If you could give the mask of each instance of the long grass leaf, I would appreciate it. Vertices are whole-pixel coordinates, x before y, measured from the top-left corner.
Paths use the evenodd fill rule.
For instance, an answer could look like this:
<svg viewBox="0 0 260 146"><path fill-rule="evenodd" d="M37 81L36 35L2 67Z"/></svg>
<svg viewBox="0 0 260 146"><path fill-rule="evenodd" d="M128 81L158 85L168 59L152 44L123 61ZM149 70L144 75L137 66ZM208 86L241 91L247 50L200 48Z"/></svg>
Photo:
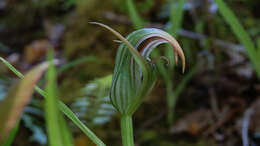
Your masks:
<svg viewBox="0 0 260 146"><path fill-rule="evenodd" d="M57 71L59 73L63 72L73 67L86 62L91 61L97 61L97 59L93 56L86 56L81 58L80 58L72 61L60 67Z"/></svg>
<svg viewBox="0 0 260 146"><path fill-rule="evenodd" d="M219 8L219 11L222 16L226 22L227 23L230 25L232 31L245 48L248 56L255 68L259 78L260 78L260 67L259 58L258 60L256 49L253 41L238 20L235 15L223 0L215 0L215 1Z"/></svg>
<svg viewBox="0 0 260 146"><path fill-rule="evenodd" d="M170 51L170 46L167 46L166 51L166 55L169 59L171 66L170 65L170 70L166 70L166 69L163 64L160 63L160 62L157 64L159 69L160 74L161 74L163 79L165 83L167 96L168 106L168 123L171 124L172 124L173 120L174 109L175 105L174 101L176 100L177 96L173 96L175 92L175 91L173 88L173 82L172 76L174 72L174 69L172 64L175 62L173 56L174 56L172 51ZM187 0L181 0L177 1L171 1L170 12L170 25L168 29L167 30L170 34L176 37L178 37L178 30L181 28L183 19L184 11L184 5L186 1Z"/></svg>
<svg viewBox="0 0 260 146"><path fill-rule="evenodd" d="M57 100L58 94L58 90L56 80L56 72L53 61L53 54L52 52L48 52L48 59L50 64L48 69L46 79L47 77L47 86L46 88L47 96L45 100L45 117L47 124L47 129L49 141L49 145L52 146L70 146L72 145L71 138L67 136L70 135L65 125L65 122L58 108L58 98Z"/></svg>
<svg viewBox="0 0 260 146"><path fill-rule="evenodd" d="M140 29L144 27L144 22L138 13L133 1L134 0L126 0L127 8L128 8L128 12L132 21L134 25L135 29Z"/></svg>
<svg viewBox="0 0 260 146"><path fill-rule="evenodd" d="M181 0L177 1L179 2L177 6L175 1L170 2L172 3L170 9L170 26L168 30L167 31L172 35L175 37L177 37L177 32L181 27L183 19L184 11L184 5L186 2L186 0Z"/></svg>
<svg viewBox="0 0 260 146"><path fill-rule="evenodd" d="M258 38L257 39L257 56L260 56L260 37Z"/></svg>

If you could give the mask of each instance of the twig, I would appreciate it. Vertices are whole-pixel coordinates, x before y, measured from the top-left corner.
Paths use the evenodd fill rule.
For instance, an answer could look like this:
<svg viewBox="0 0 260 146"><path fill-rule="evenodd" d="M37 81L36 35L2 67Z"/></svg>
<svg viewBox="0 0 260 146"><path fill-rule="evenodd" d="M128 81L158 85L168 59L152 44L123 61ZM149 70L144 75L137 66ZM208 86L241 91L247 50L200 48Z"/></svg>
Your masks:
<svg viewBox="0 0 260 146"><path fill-rule="evenodd" d="M214 45L223 48L227 48L240 53L244 53L245 51L243 50L245 50L242 45L224 41L219 39L212 39L213 46ZM210 39L210 37L206 35L198 33L183 29L180 29L178 32L179 35L185 37L196 40L198 40L202 41L206 39ZM105 18L112 21L121 23L129 25L131 23L128 18L122 15L118 15L112 12L105 12L104 15ZM163 29L164 27L165 26L159 23L151 23L150 22L149 27L154 27Z"/></svg>
<svg viewBox="0 0 260 146"><path fill-rule="evenodd" d="M230 110L230 106L229 108L228 106L224 108L223 112L222 112L220 117L218 119L216 123L203 133L207 136L213 133L224 124L227 120L228 119L234 115L235 111L231 109Z"/></svg>
<svg viewBox="0 0 260 146"><path fill-rule="evenodd" d="M210 100L210 104L213 112L216 118L219 118L220 116L220 111L218 107L217 99L215 89L211 88L209 90Z"/></svg>
<svg viewBox="0 0 260 146"><path fill-rule="evenodd" d="M241 45L236 44L232 43L217 39L212 39L212 43L217 46L223 48L228 48L233 50L231 51L235 51L238 52L243 53L245 52L243 46ZM179 35L182 36L192 39L198 40L202 41L208 38L211 38L207 36L206 35L190 31L182 29L181 28L178 32Z"/></svg>
<svg viewBox="0 0 260 146"><path fill-rule="evenodd" d="M248 129L249 131L250 118L253 112L254 111L250 108L248 109L247 109L244 115L242 123L242 138L243 146L249 146Z"/></svg>

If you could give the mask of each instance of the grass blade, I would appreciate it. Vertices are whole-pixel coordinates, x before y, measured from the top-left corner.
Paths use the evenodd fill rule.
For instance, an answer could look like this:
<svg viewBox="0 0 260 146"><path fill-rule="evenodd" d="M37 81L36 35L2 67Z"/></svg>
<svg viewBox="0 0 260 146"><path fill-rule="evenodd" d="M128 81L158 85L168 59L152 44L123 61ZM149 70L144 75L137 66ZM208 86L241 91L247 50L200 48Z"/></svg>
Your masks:
<svg viewBox="0 0 260 146"><path fill-rule="evenodd" d="M260 56L260 37L258 38L257 39L257 56Z"/></svg>
<svg viewBox="0 0 260 146"><path fill-rule="evenodd" d="M47 124L47 129L49 141L49 145L52 146L70 146L74 145L72 143L70 134L66 126L66 124L58 108L58 101L57 96L58 98L57 89L58 91L56 80L56 72L53 61L53 56L52 52L48 54L48 59L50 63L47 73L47 86L46 88L47 96L45 100L45 117Z"/></svg>
<svg viewBox="0 0 260 146"><path fill-rule="evenodd" d="M173 120L174 110L176 102L178 97L177 94L174 97L176 90L177 89L173 90L173 80L172 76L174 73L174 68L172 67L174 63L175 62L173 57L170 56L174 56L170 50L170 46L167 46L166 51L166 55L169 59L171 66L169 67L171 67L169 71L165 69L164 65L161 63L160 62L157 64L161 75L165 83L167 96L168 108L168 116L167 116L169 125L170 124L172 124ZM178 35L177 33L180 28L182 25L183 18L184 12L184 5L186 1L187 0L179 0L178 2L180 3L176 4L176 1L171 1L170 14L170 26L167 30L169 33L175 37L179 36ZM186 78L187 74L186 76L183 78ZM183 81L184 80L180 81L183 82ZM185 83L184 86L186 85Z"/></svg>
<svg viewBox="0 0 260 146"><path fill-rule="evenodd" d="M128 12L135 28L136 29L140 29L144 27L144 23L140 16L139 15L134 4L133 0L126 0L127 8L128 8Z"/></svg>
<svg viewBox="0 0 260 146"><path fill-rule="evenodd" d="M86 62L91 61L97 61L97 59L93 56L87 56L74 60L73 61L66 64L60 67L57 71L59 73L63 72L73 67Z"/></svg>
<svg viewBox="0 0 260 146"><path fill-rule="evenodd" d="M173 0L170 8L170 22L171 24L168 30L167 31L172 35L175 37L177 37L177 32L180 28L181 27L184 13L184 5L186 1L187 0L179 0L178 3L179 1L178 5L175 4L175 0L174 2Z"/></svg>
<svg viewBox="0 0 260 146"><path fill-rule="evenodd" d="M260 65L256 50L254 43L239 21L231 10L226 4L223 0L215 0L216 4L218 5L220 14L221 14L224 19L230 26L232 31L245 48L251 62L254 66L258 75L259 79L260 77Z"/></svg>

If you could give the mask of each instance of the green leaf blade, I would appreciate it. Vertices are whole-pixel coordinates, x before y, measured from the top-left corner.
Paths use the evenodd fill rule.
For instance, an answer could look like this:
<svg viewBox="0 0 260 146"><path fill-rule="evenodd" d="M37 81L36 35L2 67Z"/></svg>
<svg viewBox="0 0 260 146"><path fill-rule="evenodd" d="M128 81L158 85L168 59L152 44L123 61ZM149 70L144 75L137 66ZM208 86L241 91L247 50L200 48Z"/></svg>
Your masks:
<svg viewBox="0 0 260 146"><path fill-rule="evenodd" d="M257 50L254 44L254 43L239 21L235 15L223 0L215 0L215 1L219 8L219 11L222 16L225 20L230 26L232 31L245 48L247 50L245 50L251 62L254 66L258 75L259 79L260 77L260 65L257 54Z"/></svg>
<svg viewBox="0 0 260 146"><path fill-rule="evenodd" d="M186 2L186 0L181 0L177 1L179 2L176 8L175 0L174 2L173 0L170 8L170 24L171 22L170 26L167 31L172 35L175 37L177 37L178 30L181 28L184 12L184 5Z"/></svg>
<svg viewBox="0 0 260 146"><path fill-rule="evenodd" d="M128 8L128 12L133 23L135 28L138 29L140 29L144 27L144 23L142 19L139 15L135 6L133 0L126 0L127 8Z"/></svg>
<svg viewBox="0 0 260 146"><path fill-rule="evenodd" d="M53 54L48 54L48 59L50 63L47 73L46 77L47 79L47 86L46 88L47 96L45 100L45 117L47 124L47 129L49 141L49 145L52 146L72 146L71 136L67 128L65 121L58 108L58 98L57 100L58 94L58 90L56 80L56 72L53 61Z"/></svg>

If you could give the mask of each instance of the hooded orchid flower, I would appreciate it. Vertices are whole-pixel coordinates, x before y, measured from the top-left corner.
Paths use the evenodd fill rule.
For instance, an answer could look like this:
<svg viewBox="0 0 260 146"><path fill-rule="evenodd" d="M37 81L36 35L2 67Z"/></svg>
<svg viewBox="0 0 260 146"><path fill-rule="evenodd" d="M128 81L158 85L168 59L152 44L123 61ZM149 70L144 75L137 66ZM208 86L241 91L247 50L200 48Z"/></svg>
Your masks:
<svg viewBox="0 0 260 146"><path fill-rule="evenodd" d="M176 63L178 62L178 55L181 59L182 63L182 70L184 73L185 67L185 57L183 52L179 44L171 35L166 32L159 29L153 28L146 28L135 31L130 34L125 38L120 34L108 26L100 23L95 22L91 22L92 24L96 24L101 26L107 29L113 33L120 41L120 45L117 51L116 60L112 82L109 95L113 105L121 115L121 132L124 146L133 146L132 116L141 104L143 100L150 92L153 87L156 80L156 68L153 64L150 55L153 49L160 45L165 43L169 43L172 47L175 55Z"/></svg>

